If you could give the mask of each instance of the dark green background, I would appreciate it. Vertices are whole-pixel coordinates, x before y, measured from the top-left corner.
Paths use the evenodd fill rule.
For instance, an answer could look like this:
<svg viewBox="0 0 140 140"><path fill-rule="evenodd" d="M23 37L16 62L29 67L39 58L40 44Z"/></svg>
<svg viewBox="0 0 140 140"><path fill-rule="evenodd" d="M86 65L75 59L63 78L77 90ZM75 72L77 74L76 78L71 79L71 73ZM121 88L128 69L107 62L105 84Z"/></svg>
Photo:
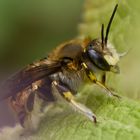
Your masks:
<svg viewBox="0 0 140 140"><path fill-rule="evenodd" d="M23 1L13 0L0 0L0 69L1 75L6 72L11 73L31 62L47 55L48 52L61 43L65 41L69 40L73 38L77 35L77 24L81 21L81 16L80 14L83 8L83 0L72 0L68 1L62 0L59 1L55 0L38 0L40 1L32 0L28 1L28 0Z"/></svg>

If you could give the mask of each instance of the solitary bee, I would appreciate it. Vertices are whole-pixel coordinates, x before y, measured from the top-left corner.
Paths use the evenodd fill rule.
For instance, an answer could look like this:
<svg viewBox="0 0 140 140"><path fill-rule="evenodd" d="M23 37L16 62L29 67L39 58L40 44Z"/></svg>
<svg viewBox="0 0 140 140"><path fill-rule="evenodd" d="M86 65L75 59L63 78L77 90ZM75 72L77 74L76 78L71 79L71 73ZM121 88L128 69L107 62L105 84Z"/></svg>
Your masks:
<svg viewBox="0 0 140 140"><path fill-rule="evenodd" d="M112 45L108 43L108 37L111 25L118 6L118 3L114 9L112 15L110 19L107 27L105 37L104 34L104 24L102 24L101 33L101 37L93 40L89 38L87 39L78 39L72 40L62 44L56 48L53 52L49 54L47 58L42 59L29 65L8 79L1 85L0 90L0 100L3 100L9 98L11 106L15 111L18 117L20 123L24 128L26 123L26 119L30 116L34 109L36 109L35 100L38 99L42 102L49 103L53 103L56 99L54 93L54 88L60 96L70 104L77 110L87 117L92 121L96 123L96 115L89 109L85 106L75 101L74 98L81 84L85 82L89 81L101 87L106 90L108 95L111 96L120 97L113 93L106 85L106 72L111 71L115 73L119 73L119 69L118 64L120 56ZM97 77L100 72L101 76L100 81Z"/></svg>

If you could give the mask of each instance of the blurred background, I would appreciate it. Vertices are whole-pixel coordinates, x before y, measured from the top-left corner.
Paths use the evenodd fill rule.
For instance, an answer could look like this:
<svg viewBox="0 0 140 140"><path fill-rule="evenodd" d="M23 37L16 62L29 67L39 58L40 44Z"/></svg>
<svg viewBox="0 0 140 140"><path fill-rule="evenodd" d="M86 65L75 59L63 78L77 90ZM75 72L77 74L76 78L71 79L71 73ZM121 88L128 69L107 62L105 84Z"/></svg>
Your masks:
<svg viewBox="0 0 140 140"><path fill-rule="evenodd" d="M140 75L139 77L140 69L140 40L139 42L140 34L140 10L139 6L140 2L137 0L135 2L132 0L125 0L121 1L117 0L72 0L68 1L62 0L42 0L38 1L32 0L28 1L8 0L0 0L0 81L2 81L12 74L26 65L32 62L45 56L55 47L61 43L76 37L78 35L83 36L100 37L100 33L101 25L104 22L106 27L115 4L119 2L119 7L111 28L109 39L115 45L116 49L120 52L124 52L129 50L128 54L123 58L122 57L120 65L121 67L121 74L114 76L114 74L109 74L108 78L108 82L109 86L114 88L119 94L135 100L139 102L140 96ZM0 126L8 125L12 125L15 119L9 114L10 110L9 108L6 108L6 104L2 102L0 105ZM83 14L83 8L85 11ZM84 6L84 2L86 2Z"/></svg>
<svg viewBox="0 0 140 140"><path fill-rule="evenodd" d="M62 42L74 38L77 34L77 25L80 21L81 17L80 15L83 5L83 0L79 0L75 1L74 0L68 1L63 0L59 1L53 0L45 0L37 1L33 0L27 1L20 1L16 0L12 1L8 0L0 0L0 67L1 67L0 71L5 73L6 72L8 73L25 65L39 58L46 56L48 52L58 45Z"/></svg>

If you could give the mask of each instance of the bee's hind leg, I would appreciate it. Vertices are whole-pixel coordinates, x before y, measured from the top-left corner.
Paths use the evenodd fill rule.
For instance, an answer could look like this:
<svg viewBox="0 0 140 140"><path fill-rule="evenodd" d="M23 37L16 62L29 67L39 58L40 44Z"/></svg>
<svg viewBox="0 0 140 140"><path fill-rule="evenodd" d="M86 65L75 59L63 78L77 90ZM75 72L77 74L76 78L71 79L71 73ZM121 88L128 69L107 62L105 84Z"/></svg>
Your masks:
<svg viewBox="0 0 140 140"><path fill-rule="evenodd" d="M95 114L88 108L82 104L75 101L74 98L73 94L72 93L67 86L66 88L66 85L58 83L60 82L55 81L53 82L53 86L55 86L55 87L58 91L61 96L68 102L69 102L71 106L79 112L86 116L88 118L92 121L96 123L97 122Z"/></svg>
<svg viewBox="0 0 140 140"><path fill-rule="evenodd" d="M17 98L11 97L9 100L9 104L10 106L17 116L17 118L21 126L24 128L24 123L26 119L25 119L27 115L27 114L24 108L23 104L21 104Z"/></svg>
<svg viewBox="0 0 140 140"><path fill-rule="evenodd" d="M27 91L25 92L19 93L16 98L11 98L10 100L10 104L13 109L17 115L17 117L21 126L23 127L25 132L24 133L24 134L28 133L32 133L32 132L36 131L36 130L38 127L38 125L40 121L40 116L38 115L41 115L39 101L41 102L37 96L36 91L32 91L27 93Z"/></svg>

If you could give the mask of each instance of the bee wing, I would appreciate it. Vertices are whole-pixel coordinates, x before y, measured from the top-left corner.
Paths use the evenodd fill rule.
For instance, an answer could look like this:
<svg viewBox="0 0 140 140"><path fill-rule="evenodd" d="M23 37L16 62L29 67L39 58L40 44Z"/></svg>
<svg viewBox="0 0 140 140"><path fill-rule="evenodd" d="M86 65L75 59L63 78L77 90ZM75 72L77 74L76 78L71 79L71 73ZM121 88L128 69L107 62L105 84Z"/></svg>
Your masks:
<svg viewBox="0 0 140 140"><path fill-rule="evenodd" d="M28 66L11 77L4 82L0 87L0 101L5 99L11 96L17 95L16 94L24 89L30 85L34 82L39 80L56 72L60 71L61 67L61 63L59 62L53 62L45 63L39 62Z"/></svg>

